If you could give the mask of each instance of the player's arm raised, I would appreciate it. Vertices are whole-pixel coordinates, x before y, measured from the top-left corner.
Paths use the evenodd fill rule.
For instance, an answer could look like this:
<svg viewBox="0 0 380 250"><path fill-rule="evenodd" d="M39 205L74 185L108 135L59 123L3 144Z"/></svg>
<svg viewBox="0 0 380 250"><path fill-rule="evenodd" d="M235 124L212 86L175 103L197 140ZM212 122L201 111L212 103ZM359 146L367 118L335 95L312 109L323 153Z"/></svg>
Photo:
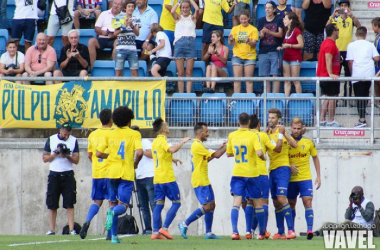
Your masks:
<svg viewBox="0 0 380 250"><path fill-rule="evenodd" d="M191 138L189 137L185 137L181 142L175 145L171 146L168 150L168 152L172 153L172 154L178 151L187 141L191 140Z"/></svg>
<svg viewBox="0 0 380 250"><path fill-rule="evenodd" d="M219 159L226 151L226 142L224 142L217 151L216 151L211 155L212 156L208 158L208 162L215 158Z"/></svg>
<svg viewBox="0 0 380 250"><path fill-rule="evenodd" d="M233 151L232 148L232 142L230 138L230 136L229 134L228 141L226 149L226 153L227 157L234 157Z"/></svg>
<svg viewBox="0 0 380 250"><path fill-rule="evenodd" d="M317 176L316 181L315 179L315 184L317 187L316 186L317 191L319 189L321 185L320 170L320 162L318 157L317 155L312 157L313 159L314 165L316 170Z"/></svg>
<svg viewBox="0 0 380 250"><path fill-rule="evenodd" d="M292 148L296 148L298 147L297 142L296 140L295 140L285 132L284 135L284 136L286 139L288 143Z"/></svg>

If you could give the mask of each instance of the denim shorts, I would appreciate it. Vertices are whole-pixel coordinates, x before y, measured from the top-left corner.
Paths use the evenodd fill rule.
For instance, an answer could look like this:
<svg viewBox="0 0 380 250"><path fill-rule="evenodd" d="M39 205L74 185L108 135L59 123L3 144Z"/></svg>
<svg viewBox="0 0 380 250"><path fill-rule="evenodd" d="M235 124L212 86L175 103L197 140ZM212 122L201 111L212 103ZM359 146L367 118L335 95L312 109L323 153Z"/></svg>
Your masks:
<svg viewBox="0 0 380 250"><path fill-rule="evenodd" d="M29 42L33 42L36 26L36 19L13 19L12 22L12 39L15 40L21 40L23 33L25 41Z"/></svg>
<svg viewBox="0 0 380 250"><path fill-rule="evenodd" d="M194 37L186 36L181 38L175 42L174 49L174 54L173 59L194 59L198 58L196 56L195 39Z"/></svg>
<svg viewBox="0 0 380 250"><path fill-rule="evenodd" d="M62 31L62 36L68 36L68 32L72 29L72 25L73 21L70 22L63 25L60 25L60 22L57 15L56 14L54 15L50 15L48 22L47 32L47 36L50 36L55 37L57 34L59 29L63 30ZM34 33L34 30L33 31Z"/></svg>
<svg viewBox="0 0 380 250"><path fill-rule="evenodd" d="M303 0L292 0L291 3L291 7L297 8L298 9L302 9Z"/></svg>
<svg viewBox="0 0 380 250"><path fill-rule="evenodd" d="M129 62L129 68L132 70L138 70L139 68L139 64L138 60L137 51L128 50L124 49L119 49L121 50L116 50L115 59L115 70L123 70L124 68L124 64L126 60Z"/></svg>
<svg viewBox="0 0 380 250"><path fill-rule="evenodd" d="M226 76L230 75L228 73L228 71L227 67L218 67L221 69L228 75ZM210 62L210 65L214 65L214 63Z"/></svg>
<svg viewBox="0 0 380 250"><path fill-rule="evenodd" d="M292 66L300 66L301 64L302 63L298 61L300 60L292 61L287 61L283 60L283 64L284 64Z"/></svg>
<svg viewBox="0 0 380 250"><path fill-rule="evenodd" d="M236 56L233 56L231 60L233 66L245 66L254 65L256 64L256 60L252 59L242 59Z"/></svg>
<svg viewBox="0 0 380 250"><path fill-rule="evenodd" d="M279 63L278 58L279 60L279 55L277 51L273 51L275 52L270 52L263 54L259 54L259 76L261 77L277 75L277 76L280 75L279 67Z"/></svg>
<svg viewBox="0 0 380 250"><path fill-rule="evenodd" d="M235 5L233 13L233 16L239 16L240 12L245 9L250 10L250 5L243 2L238 2L237 5Z"/></svg>

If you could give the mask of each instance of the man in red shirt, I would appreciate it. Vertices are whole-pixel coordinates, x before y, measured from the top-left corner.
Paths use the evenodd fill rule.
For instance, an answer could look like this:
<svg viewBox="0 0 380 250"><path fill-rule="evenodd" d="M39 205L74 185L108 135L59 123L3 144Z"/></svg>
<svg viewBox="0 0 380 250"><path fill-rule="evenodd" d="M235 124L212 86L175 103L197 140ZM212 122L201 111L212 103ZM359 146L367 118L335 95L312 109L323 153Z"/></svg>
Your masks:
<svg viewBox="0 0 380 250"><path fill-rule="evenodd" d="M321 45L320 50L318 61L317 74L318 77L330 77L334 80L337 80L340 70L340 53L336 45L336 41L339 36L339 29L333 23L326 26L326 38ZM322 105L320 121L320 126L337 127L343 127L339 123L334 120L335 111L336 107L336 100L324 100ZM323 81L319 83L323 94L329 97L338 96L340 91L340 81ZM328 110L328 121L326 121L326 114Z"/></svg>

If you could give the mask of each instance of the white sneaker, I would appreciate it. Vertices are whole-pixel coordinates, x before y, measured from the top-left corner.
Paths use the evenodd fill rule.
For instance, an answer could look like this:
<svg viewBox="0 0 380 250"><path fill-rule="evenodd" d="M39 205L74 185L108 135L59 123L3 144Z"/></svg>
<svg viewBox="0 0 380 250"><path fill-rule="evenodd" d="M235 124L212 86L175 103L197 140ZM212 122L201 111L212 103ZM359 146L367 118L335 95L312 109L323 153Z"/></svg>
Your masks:
<svg viewBox="0 0 380 250"><path fill-rule="evenodd" d="M73 230L69 233L72 235L77 235L76 230Z"/></svg>
<svg viewBox="0 0 380 250"><path fill-rule="evenodd" d="M45 234L48 235L56 235L54 234L56 233L51 230L50 230Z"/></svg>
<svg viewBox="0 0 380 250"><path fill-rule="evenodd" d="M334 120L335 121L330 122L332 123L327 123L326 126L329 127L343 127L343 126L339 124L339 123Z"/></svg>

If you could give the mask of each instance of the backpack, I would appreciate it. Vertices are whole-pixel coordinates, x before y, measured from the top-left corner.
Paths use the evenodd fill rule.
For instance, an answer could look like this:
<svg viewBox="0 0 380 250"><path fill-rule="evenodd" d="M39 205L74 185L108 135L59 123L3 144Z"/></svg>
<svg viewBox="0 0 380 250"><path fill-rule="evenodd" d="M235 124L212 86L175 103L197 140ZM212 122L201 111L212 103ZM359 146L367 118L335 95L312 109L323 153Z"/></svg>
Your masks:
<svg viewBox="0 0 380 250"><path fill-rule="evenodd" d="M373 230L373 236L376 237L380 237L380 210L379 208L376 212L375 210L375 218L374 218L372 230Z"/></svg>
<svg viewBox="0 0 380 250"><path fill-rule="evenodd" d="M62 231L62 235L68 235L70 233L69 229L69 225L67 224L63 227ZM78 235L79 233L80 232L82 227L76 222L74 222L74 230L75 230Z"/></svg>
<svg viewBox="0 0 380 250"><path fill-rule="evenodd" d="M118 234L137 234L139 233L139 229L136 222L135 218L131 215L125 214L125 215L118 218L118 223L117 227L118 231Z"/></svg>

